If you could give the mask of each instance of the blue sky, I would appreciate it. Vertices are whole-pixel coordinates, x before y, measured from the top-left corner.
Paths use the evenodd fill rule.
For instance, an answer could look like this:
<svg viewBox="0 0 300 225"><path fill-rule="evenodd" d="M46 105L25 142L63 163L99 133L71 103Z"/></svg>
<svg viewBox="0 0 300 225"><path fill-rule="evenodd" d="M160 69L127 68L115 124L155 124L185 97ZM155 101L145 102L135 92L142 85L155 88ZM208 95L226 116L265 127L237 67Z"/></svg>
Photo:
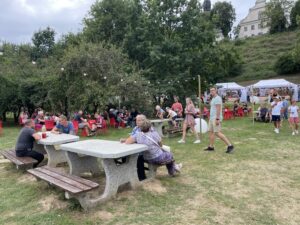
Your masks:
<svg viewBox="0 0 300 225"><path fill-rule="evenodd" d="M0 0L0 41L6 41L16 43L26 43L31 42L31 38L34 32L38 31L40 28L44 28L48 26L52 27L56 31L58 36L65 33L72 32L77 32L81 30L82 26L82 20L87 14L91 6L96 0ZM232 3L236 10L237 16L237 21L236 23L245 17L250 7L254 6L256 0L231 0ZM218 0L212 0L213 5Z"/></svg>

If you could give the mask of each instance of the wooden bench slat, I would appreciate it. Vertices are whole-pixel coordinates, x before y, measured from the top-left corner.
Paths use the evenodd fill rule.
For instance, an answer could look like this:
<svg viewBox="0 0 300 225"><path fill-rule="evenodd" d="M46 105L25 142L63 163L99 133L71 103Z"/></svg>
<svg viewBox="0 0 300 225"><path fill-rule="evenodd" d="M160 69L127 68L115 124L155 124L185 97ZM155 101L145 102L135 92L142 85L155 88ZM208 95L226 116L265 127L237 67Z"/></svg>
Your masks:
<svg viewBox="0 0 300 225"><path fill-rule="evenodd" d="M65 173L64 173L60 171L58 172L57 169L51 167L47 167L47 170L53 171L54 172L60 173L60 175L65 177L68 178L69 178L78 182L85 185L90 187L91 188L95 188L99 186L99 184L89 180L81 178L82 177L75 176Z"/></svg>
<svg viewBox="0 0 300 225"><path fill-rule="evenodd" d="M75 187L84 191L89 190L92 188L88 186L87 186L72 179L61 175L60 173L61 172L56 170L55 172L51 171L44 167L34 169L36 170L43 173L48 175L56 179L71 185Z"/></svg>
<svg viewBox="0 0 300 225"><path fill-rule="evenodd" d="M0 153L7 159L14 163L15 164L19 166L22 165L24 165L24 163L18 159L20 158L13 155L8 151Z"/></svg>
<svg viewBox="0 0 300 225"><path fill-rule="evenodd" d="M22 165L22 164L27 165L33 164L38 162L38 161L30 157L20 157L16 156L16 154L15 150L10 150L6 152L8 153L6 154L10 155L11 158L21 162L22 163L20 164L15 163L18 165Z"/></svg>
<svg viewBox="0 0 300 225"><path fill-rule="evenodd" d="M35 169L31 169L27 171L29 172L29 173L52 184L65 190L72 193L73 194L77 194L82 192L84 191L80 189L64 182L56 179L46 174Z"/></svg>

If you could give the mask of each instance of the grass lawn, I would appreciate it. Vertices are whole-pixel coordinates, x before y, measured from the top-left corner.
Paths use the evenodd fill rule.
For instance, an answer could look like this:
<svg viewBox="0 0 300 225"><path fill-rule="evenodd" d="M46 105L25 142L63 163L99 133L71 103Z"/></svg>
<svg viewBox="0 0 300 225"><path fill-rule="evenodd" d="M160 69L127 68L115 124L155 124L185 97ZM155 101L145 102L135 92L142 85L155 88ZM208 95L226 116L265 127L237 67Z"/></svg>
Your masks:
<svg viewBox="0 0 300 225"><path fill-rule="evenodd" d="M173 178L168 177L165 167L159 169L157 178L153 181L145 184L138 190L124 190L114 199L90 212L83 212L75 201L65 200L62 190L52 188L42 181L37 181L31 176L24 172L16 171L15 167L0 158L0 224L123 224L248 224L280 224L285 225L300 224L300 136L292 136L286 121L280 134L274 134L272 124L256 123L254 126L249 118L238 119L225 121L223 125L225 134L235 143L236 151L231 155L225 154L225 146L217 139L216 152L205 152L201 150L208 145L208 138L207 134L202 137L202 143L197 145L192 144L193 140L192 136L187 139L187 144L176 144L180 138L165 139L164 143L171 146L177 161L183 163L182 172L180 176ZM3 134L0 138L0 150L14 146L19 127L5 127ZM115 129L110 131L107 135L95 137L104 139L117 140L128 135L129 129L121 130Z"/></svg>

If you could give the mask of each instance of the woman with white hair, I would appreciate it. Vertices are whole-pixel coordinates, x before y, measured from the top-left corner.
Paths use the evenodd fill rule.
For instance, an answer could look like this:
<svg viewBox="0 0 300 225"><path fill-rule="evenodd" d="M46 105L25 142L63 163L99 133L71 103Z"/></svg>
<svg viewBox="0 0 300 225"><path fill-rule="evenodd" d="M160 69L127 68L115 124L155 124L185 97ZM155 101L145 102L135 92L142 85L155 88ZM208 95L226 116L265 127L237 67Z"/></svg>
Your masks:
<svg viewBox="0 0 300 225"><path fill-rule="evenodd" d="M177 142L180 143L185 143L186 133L187 128L190 127L190 128L194 134L196 138L197 139L193 142L196 144L201 143L200 139L199 138L198 134L195 129L195 120L194 116L196 113L195 107L191 99L192 98L186 98L185 116L185 119L183 123L183 132L182 139Z"/></svg>
<svg viewBox="0 0 300 225"><path fill-rule="evenodd" d="M127 144L131 144L135 143L147 145L148 146L148 150L143 152L143 156L145 160L149 163L157 165L166 165L168 172L169 175L172 176L176 175L176 173L180 173L180 170L182 166L182 164L175 164L175 161L171 152L165 151L162 148L162 144L160 135L155 131L151 128L151 123L150 121L146 119L146 120L142 121L140 125L141 132L137 133L137 135L135 136L131 136L124 142Z"/></svg>

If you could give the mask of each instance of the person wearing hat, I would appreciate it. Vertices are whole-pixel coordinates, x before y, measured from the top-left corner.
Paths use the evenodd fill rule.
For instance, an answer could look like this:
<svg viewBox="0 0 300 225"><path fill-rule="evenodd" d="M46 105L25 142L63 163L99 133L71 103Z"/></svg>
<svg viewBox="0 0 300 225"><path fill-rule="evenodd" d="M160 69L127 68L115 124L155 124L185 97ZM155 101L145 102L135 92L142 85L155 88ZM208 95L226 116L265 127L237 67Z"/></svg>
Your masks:
<svg viewBox="0 0 300 225"><path fill-rule="evenodd" d="M274 128L274 132L278 134L279 132L281 118L281 114L283 109L283 105L281 99L280 101L280 97L275 97L273 102L271 103L272 113L272 120L274 124L275 130Z"/></svg>

